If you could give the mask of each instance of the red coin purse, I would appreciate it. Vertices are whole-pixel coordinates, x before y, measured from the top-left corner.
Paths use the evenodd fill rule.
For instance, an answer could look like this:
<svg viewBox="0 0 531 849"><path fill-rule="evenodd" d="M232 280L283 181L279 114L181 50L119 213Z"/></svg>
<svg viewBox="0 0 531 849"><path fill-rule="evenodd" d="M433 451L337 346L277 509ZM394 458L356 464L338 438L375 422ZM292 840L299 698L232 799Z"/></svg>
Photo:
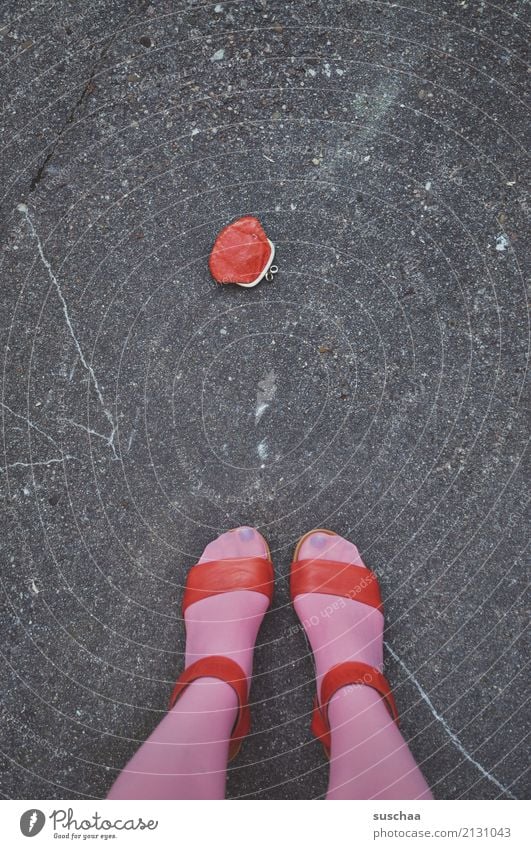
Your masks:
<svg viewBox="0 0 531 849"><path fill-rule="evenodd" d="M209 258L209 268L214 279L221 284L231 283L248 288L254 287L264 278L271 280L278 269L272 264L275 253L275 247L269 239L258 219L252 216L245 216L236 220L221 230L217 237Z"/></svg>

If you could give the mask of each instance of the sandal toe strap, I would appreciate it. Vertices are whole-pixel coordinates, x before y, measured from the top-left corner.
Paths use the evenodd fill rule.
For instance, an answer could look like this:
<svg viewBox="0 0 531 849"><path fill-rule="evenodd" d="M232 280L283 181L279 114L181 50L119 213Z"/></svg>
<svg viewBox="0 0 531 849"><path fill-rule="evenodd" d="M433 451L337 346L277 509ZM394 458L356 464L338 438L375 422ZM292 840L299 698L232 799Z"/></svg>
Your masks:
<svg viewBox="0 0 531 849"><path fill-rule="evenodd" d="M347 563L340 561L312 559L301 559L294 562L291 567L290 584L290 589L292 601L297 595L311 593L321 593L345 597L368 605L382 611L383 605L378 580L375 574L366 567Z"/></svg>
<svg viewBox="0 0 531 849"><path fill-rule="evenodd" d="M183 614L191 604L214 595L237 590L249 590L262 593L267 597L270 603L273 595L274 573L271 561L262 556L239 558L226 558L214 561L206 561L193 566L188 573L183 601Z"/></svg>

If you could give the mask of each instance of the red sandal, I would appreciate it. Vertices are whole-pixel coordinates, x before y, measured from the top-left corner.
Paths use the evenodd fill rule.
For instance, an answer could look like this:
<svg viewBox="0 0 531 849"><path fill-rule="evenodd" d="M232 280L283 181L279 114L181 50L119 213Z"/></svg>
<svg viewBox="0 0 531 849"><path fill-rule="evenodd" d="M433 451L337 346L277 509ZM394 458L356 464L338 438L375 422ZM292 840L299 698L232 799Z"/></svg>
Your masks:
<svg viewBox="0 0 531 849"><path fill-rule="evenodd" d="M268 548L268 559L259 556L239 558L228 558L200 563L192 567L188 573L183 602L183 616L189 606L199 600L222 593L241 590L250 590L263 593L271 603L273 594L274 572ZM199 678L208 677L219 679L231 685L238 698L239 710L232 732L229 747L229 759L231 760L237 755L250 728L250 710L248 702L249 685L245 673L238 663L228 657L218 656L202 657L183 671L176 683L170 698L169 709L173 707L188 685Z"/></svg>
<svg viewBox="0 0 531 849"><path fill-rule="evenodd" d="M328 534L333 533L325 529L315 529L304 535L297 544L292 561L290 577L290 592L292 601L299 595L313 592L345 597L367 604L383 612L383 606L377 576L369 569L340 561L312 559L298 560L298 554L303 543L311 534L318 532ZM322 679L320 696L316 695L312 714L311 729L315 737L321 741L326 755L330 758L331 734L328 716L328 706L331 698L339 689L347 685L362 684L371 686L383 697L393 719L398 723L398 712L394 698L387 680L379 670L367 664L356 661L345 661L330 668Z"/></svg>

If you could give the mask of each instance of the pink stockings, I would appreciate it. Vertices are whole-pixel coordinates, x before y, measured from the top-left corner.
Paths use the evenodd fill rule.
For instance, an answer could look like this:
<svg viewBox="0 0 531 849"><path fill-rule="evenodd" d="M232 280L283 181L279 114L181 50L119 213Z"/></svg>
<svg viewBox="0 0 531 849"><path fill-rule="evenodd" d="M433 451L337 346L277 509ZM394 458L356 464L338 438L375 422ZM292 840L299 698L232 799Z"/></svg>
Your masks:
<svg viewBox="0 0 531 849"><path fill-rule="evenodd" d="M191 684L122 771L111 789L108 799L219 799L224 798L229 740L237 715L237 697L230 685L216 679L202 678ZM253 650L258 631L268 604L267 598L258 592L238 591L206 598L190 606L185 614L186 632L185 668L203 656L220 655L232 658L243 668L250 682L252 675ZM242 528L224 534L206 547L199 562L231 557L268 556L267 546L259 533L250 528Z"/></svg>
<svg viewBox="0 0 531 849"><path fill-rule="evenodd" d="M191 684L122 771L109 792L108 799L220 799L224 798L229 740L237 713L237 697L230 685L216 679L203 678ZM354 685L339 690L330 701L329 712L332 740L328 799L432 799L430 791L406 744L380 696L368 686ZM383 660L383 616L376 610L353 600L313 593L296 597L294 605L309 639L315 659L317 683L331 666L345 660L360 660L381 668ZM253 650L259 628L267 607L267 598L259 592L239 591L210 597L190 605L185 615L187 637L185 667L203 656L222 655L237 661L251 680ZM260 534L251 528L241 528L224 534L206 547L200 562L228 557L267 556L267 546ZM300 559L316 557L363 565L357 547L338 536L315 532L304 541L298 555Z"/></svg>

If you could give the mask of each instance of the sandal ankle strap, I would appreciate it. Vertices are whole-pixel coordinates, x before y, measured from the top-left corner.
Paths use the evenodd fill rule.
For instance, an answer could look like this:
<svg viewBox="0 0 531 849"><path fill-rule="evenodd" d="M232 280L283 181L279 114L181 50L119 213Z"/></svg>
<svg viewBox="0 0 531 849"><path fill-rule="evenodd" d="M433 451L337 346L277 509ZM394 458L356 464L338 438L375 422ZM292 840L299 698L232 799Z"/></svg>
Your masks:
<svg viewBox="0 0 531 849"><path fill-rule="evenodd" d="M169 711L173 708L177 701L191 683L201 678L207 677L218 679L230 685L236 693L238 700L238 714L231 735L229 746L229 759L232 760L237 754L245 737L250 729L250 710L248 702L248 682L244 670L232 659L221 656L210 656L201 658L193 663L183 671L176 683L170 698Z"/></svg>
<svg viewBox="0 0 531 849"><path fill-rule="evenodd" d="M367 685L376 690L384 700L393 720L398 724L398 710L389 683L384 675L376 668L362 662L354 661L347 661L335 665L329 669L322 680L321 687L320 699L316 696L312 718L311 729L315 736L320 739L327 755L330 756L331 732L328 716L328 707L331 699L339 689L349 685Z"/></svg>

